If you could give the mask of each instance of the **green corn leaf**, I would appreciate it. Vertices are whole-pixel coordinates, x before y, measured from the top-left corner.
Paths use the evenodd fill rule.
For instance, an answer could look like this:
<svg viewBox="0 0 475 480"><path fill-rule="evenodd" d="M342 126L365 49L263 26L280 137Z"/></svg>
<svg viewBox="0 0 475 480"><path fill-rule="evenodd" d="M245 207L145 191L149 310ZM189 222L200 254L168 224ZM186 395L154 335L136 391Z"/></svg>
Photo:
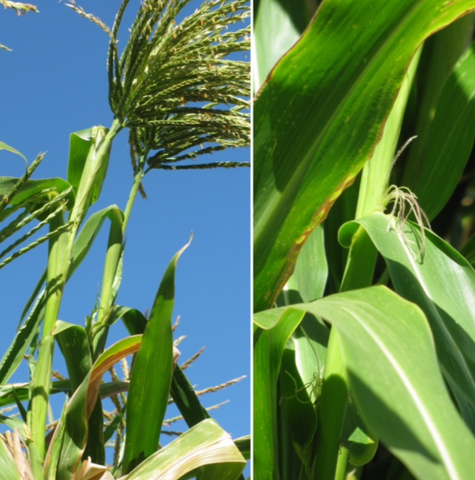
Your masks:
<svg viewBox="0 0 475 480"><path fill-rule="evenodd" d="M470 429L475 433L475 361L473 356L475 337L475 312L474 308L475 272L468 262L454 249L430 231L426 230L423 239L419 228L408 221L403 225L396 224L394 218L380 213L375 214L345 225L340 232L340 239L346 246L357 225L362 225L385 260L396 291L405 298L419 305L426 315L432 329L443 374L453 394L462 415Z"/></svg>
<svg viewBox="0 0 475 480"><path fill-rule="evenodd" d="M41 322L44 317L46 301L46 293L44 289L36 301L30 314L24 324L18 331L12 343L0 362L0 383L6 383L16 370L24 358L24 356L39 328Z"/></svg>
<svg viewBox="0 0 475 480"><path fill-rule="evenodd" d="M88 429L88 420L95 407L101 380L104 373L121 359L136 352L139 348L142 340L142 335L128 337L111 346L97 359L92 368L74 394L68 404L64 419L64 436L57 471L57 480L70 480L80 463L86 445ZM63 428L62 421L57 427L58 431Z"/></svg>
<svg viewBox="0 0 475 480"><path fill-rule="evenodd" d="M287 423L294 446L298 450L299 456L304 464L308 468L311 466L310 459L305 453L314 438L318 423L317 412L304 383L297 368L295 358L295 350L290 348L285 348L283 352L280 375L280 390L279 407L283 410L286 423ZM287 478L289 475L283 473L283 477Z"/></svg>
<svg viewBox="0 0 475 480"><path fill-rule="evenodd" d="M208 419L191 428L177 439L148 458L129 474L120 479L125 480L158 480L164 478L171 480L177 480L189 473L204 467L205 471L198 474L197 478L209 480L236 480L245 467L246 461L228 435L214 420Z"/></svg>
<svg viewBox="0 0 475 480"><path fill-rule="evenodd" d="M461 254L465 257L470 264L475 268L475 235L472 235L472 236L466 243L461 250Z"/></svg>
<svg viewBox="0 0 475 480"><path fill-rule="evenodd" d="M171 327L175 290L175 273L177 262L183 251L189 246L188 242L173 258L169 264L160 284L144 334L142 345L135 359L131 375L128 399L126 430L126 438L123 465L123 473L128 473L148 457L156 452L170 392L171 381L173 372L173 340Z"/></svg>
<svg viewBox="0 0 475 480"><path fill-rule="evenodd" d="M307 389L308 395L313 403L318 403L321 387L321 380L323 377L326 361L326 356L330 330L322 321L315 322L314 317L306 315L303 319L299 326L294 332L292 336L292 340L295 351L295 359L297 368Z"/></svg>
<svg viewBox="0 0 475 480"><path fill-rule="evenodd" d="M174 369L171 386L170 393L176 405L188 426L190 428L204 420L211 417L206 410L201 404L197 396L193 387L185 374L178 364Z"/></svg>
<svg viewBox="0 0 475 480"><path fill-rule="evenodd" d="M179 365L176 365L173 374L170 390L171 396L189 428L210 417L209 413L206 410L201 404L191 383ZM122 318L125 326L131 335L142 334L145 330L147 324L147 320L140 311L128 307L114 306L107 320L107 325L113 325L118 319Z"/></svg>
<svg viewBox="0 0 475 480"><path fill-rule="evenodd" d="M284 311L276 309L261 312L254 319L255 325L265 330L257 330L254 335L253 413L254 422L253 431L254 459L253 466L255 479L269 480L278 478L278 452L277 407L278 403L277 384L282 358L283 351L292 333L300 323L305 312L292 310ZM280 315L274 311L280 312L283 321L279 321Z"/></svg>
<svg viewBox="0 0 475 480"><path fill-rule="evenodd" d="M71 387L71 391L74 393L91 369L92 365L92 356L87 334L83 327L64 322L58 321L53 333L57 339L67 366ZM88 419L88 431L87 444L84 455L91 458L92 462L99 464L105 464L105 443L103 431L104 415L103 417L102 403L99 395L96 401L95 407Z"/></svg>
<svg viewBox="0 0 475 480"><path fill-rule="evenodd" d="M411 153L406 164L401 184L408 187L417 195L420 206L431 220L440 212L447 202L458 184L471 153L475 138L475 130L466 127L475 121L475 43L472 43L457 62L444 85L437 104L435 116L430 124L430 129L423 138L417 138L411 146ZM444 54L446 48L444 44Z"/></svg>
<svg viewBox="0 0 475 480"><path fill-rule="evenodd" d="M85 172L84 170L89 157L90 164L94 164L94 157L96 157L100 146L103 141L108 129L104 127L94 127L87 129L70 134L70 147L68 167L68 181L73 187L76 194L83 175L91 176L91 171ZM90 204L94 204L100 194L107 170L108 162L108 158L110 151L110 145L107 157L107 161L101 163L99 170L94 177L94 182L90 194Z"/></svg>
<svg viewBox="0 0 475 480"><path fill-rule="evenodd" d="M253 89L258 90L271 70L277 62L296 42L304 31L310 20L308 9L308 2L304 0L259 0L254 3L254 37L255 53L253 57L253 66L252 73L254 81Z"/></svg>
<svg viewBox="0 0 475 480"><path fill-rule="evenodd" d="M475 462L472 452L475 447L475 439L454 407L440 372L430 327L422 311L414 304L403 299L385 287L379 286L332 295L311 303L295 305L263 312L255 316L256 324L267 328L260 335L291 329L289 318L308 312L331 322L339 330L344 363L347 369L352 395L364 422L394 455L400 459L417 478L445 479L449 478L460 479L469 478ZM275 478L272 471L255 462L255 477L262 479ZM262 374L256 370L263 365L255 355L255 377ZM267 396L266 406L272 405L272 397ZM273 377L266 376L268 384Z"/></svg>
<svg viewBox="0 0 475 480"><path fill-rule="evenodd" d="M6 207L9 205L11 200L30 177L43 160L45 154L39 154L30 166L27 165L27 170L23 177L19 178L15 185L10 189L8 193L4 195L0 200L0 220L2 220L15 211L19 208L19 206L11 207L5 212ZM0 178L0 185L2 182L2 178Z"/></svg>
<svg viewBox="0 0 475 480"><path fill-rule="evenodd" d="M13 384L5 384L0 386L0 407L11 405L15 405L16 401L15 397L22 402L28 401L29 397L29 383L15 383ZM107 398L113 395L128 391L129 382L117 381L100 384L100 398ZM66 394L70 396L74 393L71 388L71 384L69 380L59 380L51 382L50 395L61 393Z"/></svg>
<svg viewBox="0 0 475 480"><path fill-rule="evenodd" d="M358 412L354 401L350 398L346 413L345 422L343 432L343 437L342 445L349 450L349 461L352 466L361 466L370 462L374 456L378 448L379 442L375 435L371 433L363 422Z"/></svg>
<svg viewBox="0 0 475 480"><path fill-rule="evenodd" d="M71 267L69 271L69 278L71 276L87 255L93 243L101 228L103 223L107 218L112 222L122 225L123 219L123 213L117 206L113 205L96 212L89 217L78 235L75 241L72 252L72 260Z"/></svg>
<svg viewBox="0 0 475 480"><path fill-rule="evenodd" d="M271 307L292 272L299 251L314 228L323 221L337 198L350 184L371 155L395 100L411 58L426 38L474 8L475 0L448 3L444 0L405 0L397 2L366 0L355 3L327 0L321 4L316 16L297 44L280 61L261 89L254 105L254 259L254 292L255 312Z"/></svg>
<svg viewBox="0 0 475 480"><path fill-rule="evenodd" d="M286 286L286 294L289 295L289 291L294 290L297 292L300 298L299 302L307 302L315 300L322 297L326 286L328 275L328 267L325 250L323 226L318 226L311 234L300 252L296 262L295 269Z"/></svg>
<svg viewBox="0 0 475 480"><path fill-rule="evenodd" d="M114 305L111 310L106 322L108 326L112 325L117 321L122 318L124 324L126 328L131 335L143 334L145 330L147 324L147 320L145 316L139 311L135 309L118 305Z"/></svg>
<svg viewBox="0 0 475 480"><path fill-rule="evenodd" d="M44 202L48 201L48 193L55 192L58 194L68 190L70 188L70 184L62 178L52 178L51 179L29 180L24 183L18 191L10 200L9 205L22 205L32 199L38 201L37 194L44 195ZM13 177L0 177L0 197L11 194L20 179ZM74 196L72 191L67 194L68 206L73 202Z"/></svg>
<svg viewBox="0 0 475 480"><path fill-rule="evenodd" d="M3 142L0 141L0 150L5 150L20 156L25 160L25 162L27 161L25 156L21 153L12 147L11 147Z"/></svg>
<svg viewBox="0 0 475 480"><path fill-rule="evenodd" d="M251 457L251 437L252 436L248 435L247 436L241 437L234 440L234 442L237 447L246 460L249 461Z"/></svg>

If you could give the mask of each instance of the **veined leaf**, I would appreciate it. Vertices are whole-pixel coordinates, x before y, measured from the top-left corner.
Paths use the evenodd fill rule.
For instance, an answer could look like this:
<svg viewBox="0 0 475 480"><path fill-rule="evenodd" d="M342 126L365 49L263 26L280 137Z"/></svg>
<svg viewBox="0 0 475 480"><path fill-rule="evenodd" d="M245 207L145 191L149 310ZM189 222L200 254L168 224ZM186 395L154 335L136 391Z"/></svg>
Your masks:
<svg viewBox="0 0 475 480"><path fill-rule="evenodd" d="M253 27L255 52L252 57L253 63L252 71L254 82L254 89L258 90L260 86L276 63L284 54L299 38L305 29L310 19L306 0L259 0L254 2L254 22Z"/></svg>
<svg viewBox="0 0 475 480"><path fill-rule="evenodd" d="M397 292L407 299L419 305L429 320L435 340L442 371L448 383L463 417L471 430L475 433L475 297L475 272L468 262L455 250L429 230L425 230L425 240L423 246L420 230L413 224L407 221L404 227L396 224L394 218L380 213L375 214L345 225L340 232L340 239L345 245L358 225L363 226L379 251L385 259L392 281Z"/></svg>
<svg viewBox="0 0 475 480"><path fill-rule="evenodd" d="M157 293L144 334L142 345L135 359L131 375L127 409L126 438L123 465L123 473L128 473L157 450L162 425L168 401L173 371L173 339L171 325L175 291L175 272L178 259L189 244L188 242L172 259L166 270Z"/></svg>
<svg viewBox="0 0 475 480"><path fill-rule="evenodd" d="M70 480L73 474L78 467L86 444L88 428L87 421L95 406L102 376L110 368L121 359L136 352L139 348L143 337L138 335L125 338L110 347L97 359L92 368L74 394L68 404L64 421L64 437L58 464L57 480ZM57 427L58 433L63 427L63 420ZM55 433L50 445L54 445L55 438L57 434Z"/></svg>
<svg viewBox="0 0 475 480"><path fill-rule="evenodd" d="M264 312L255 316L258 323L275 326L262 334L283 328L289 315L307 312L330 321L340 334L344 360L347 367L351 390L359 411L364 421L393 454L399 457L417 478L460 479L470 478L475 462L472 451L475 447L475 439L453 405L440 373L431 332L423 313L417 306L403 299L385 287L379 286L337 294L309 303L271 310L272 314ZM270 471L261 470L257 479L275 478ZM272 407L272 398L267 395L266 404Z"/></svg>
<svg viewBox="0 0 475 480"><path fill-rule="evenodd" d="M300 40L278 64L261 89L254 108L254 184L255 198L254 259L254 292L255 312L270 307L292 271L298 252L314 228L323 221L336 199L353 180L373 151L402 82L404 74L415 51L427 37L475 7L475 0L448 2L444 0L404 0L396 2L381 0L363 0L356 3L328 0L322 3L314 20Z"/></svg>
<svg viewBox="0 0 475 480"><path fill-rule="evenodd" d="M161 479L176 480L200 467L208 466L206 476L198 477L208 480L236 480L245 467L246 461L232 441L229 435L221 429L214 420L208 419L191 428L177 439L151 456L129 474L120 479L125 480L157 480Z"/></svg>

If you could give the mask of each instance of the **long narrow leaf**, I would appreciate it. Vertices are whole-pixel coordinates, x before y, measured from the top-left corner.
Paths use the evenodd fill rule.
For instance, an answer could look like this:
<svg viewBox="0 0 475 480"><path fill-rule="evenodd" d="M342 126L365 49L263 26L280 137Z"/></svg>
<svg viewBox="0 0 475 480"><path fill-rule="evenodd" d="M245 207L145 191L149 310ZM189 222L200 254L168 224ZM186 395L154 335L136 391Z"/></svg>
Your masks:
<svg viewBox="0 0 475 480"><path fill-rule="evenodd" d="M169 396L173 369L173 340L171 327L175 290L175 273L177 261L189 244L188 242L172 259L164 275L157 293L144 334L142 345L136 357L132 371L128 398L126 438L123 466L123 473L128 473L148 457L157 451L160 434Z"/></svg>
<svg viewBox="0 0 475 480"><path fill-rule="evenodd" d="M70 480L72 475L78 467L86 445L88 428L87 421L95 406L102 376L110 368L121 359L136 352L139 348L143 336L138 336L128 337L118 342L105 351L96 361L92 369L87 375L70 400L65 416L65 430L62 448L58 465L57 480ZM57 427L58 431L63 427L61 422ZM51 445L55 444L53 439Z"/></svg>

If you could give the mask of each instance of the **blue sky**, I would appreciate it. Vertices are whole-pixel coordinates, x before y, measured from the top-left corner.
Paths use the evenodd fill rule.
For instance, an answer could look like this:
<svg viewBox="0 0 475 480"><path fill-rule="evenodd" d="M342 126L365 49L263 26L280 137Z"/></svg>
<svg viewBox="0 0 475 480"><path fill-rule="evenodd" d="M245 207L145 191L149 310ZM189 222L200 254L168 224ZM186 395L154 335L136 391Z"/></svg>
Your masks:
<svg viewBox="0 0 475 480"><path fill-rule="evenodd" d="M207 350L187 372L191 382L201 389L244 375L248 378L224 391L202 397L202 404L209 406L227 400L231 402L211 414L235 438L250 433L250 169L238 169L194 171L151 171L143 182L149 200L137 199L128 229L123 278L117 303L144 311L150 309L163 273L172 256L187 242L191 231L195 233L192 244L179 260L176 281L176 299L174 316L182 317L175 337L187 335L179 347L183 362L205 345ZM108 38L97 26L82 18L61 3L48 0L36 0L40 13L17 17L12 11L2 11L0 17L0 43L13 48L12 52L0 51L0 140L21 151L31 163L39 152L47 151L46 157L33 178L66 177L70 133L97 125L111 126L112 114L108 105L106 61ZM0 288L2 304L0 350L2 356L14 336L21 311L46 265L46 246L41 246L0 271ZM89 255L67 286L60 316L62 320L83 325L85 317L90 314L100 291L102 268L108 232L105 227ZM126 131L122 131L114 143L108 173L100 200L90 209L91 214L113 203L124 209L133 180ZM111 26L120 0L99 1L85 0L78 3ZM0 175L20 176L24 169L23 160L9 153L0 152ZM214 153L212 161L248 160L250 153L248 149ZM129 10L123 22L121 46L125 45L127 32L139 2L131 0ZM113 327L108 344L126 335L122 325ZM199 2L192 1L187 11L195 9ZM13 381L26 381L26 376L17 375ZM55 367L65 369L57 361Z"/></svg>

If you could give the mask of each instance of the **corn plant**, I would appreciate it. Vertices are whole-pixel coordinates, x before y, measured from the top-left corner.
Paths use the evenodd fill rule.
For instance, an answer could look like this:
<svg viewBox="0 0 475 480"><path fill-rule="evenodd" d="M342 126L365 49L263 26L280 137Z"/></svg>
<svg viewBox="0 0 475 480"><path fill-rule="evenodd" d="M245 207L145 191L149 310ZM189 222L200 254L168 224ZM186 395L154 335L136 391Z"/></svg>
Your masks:
<svg viewBox="0 0 475 480"><path fill-rule="evenodd" d="M274 0L255 1L253 76L255 93L254 112L254 470L255 479L467 479L473 477L475 438L475 365L473 357L475 334L475 280L474 263L473 169L475 66L473 1L335 1L282 3Z"/></svg>
<svg viewBox="0 0 475 480"><path fill-rule="evenodd" d="M1 462L8 467L8 478L60 479L103 478L179 478L186 475L201 478L239 478L249 453L248 438L234 443L203 407L177 360L179 353L174 344L172 329L176 263L188 244L174 256L164 274L148 318L138 310L115 303L122 278L126 233L133 206L145 175L155 169L232 168L250 165L236 162L198 162L204 154L249 145L250 128L249 115L250 65L232 56L249 50L248 1L208 1L178 24L175 19L190 0L149 0L142 2L123 50L118 47L118 34L129 0L123 0L111 29L97 17L85 11L73 1L68 6L103 29L110 38L108 58L109 102L114 118L110 128L97 126L71 134L67 179L31 179L44 155L39 155L21 178L0 177L0 240L2 245L0 269L42 242L48 242L48 265L22 314L21 328L0 363L2 406L17 405L22 418L2 416L2 421L14 431L0 438ZM103 224L110 224L100 297L92 317L82 326L58 320L58 314L69 279L87 255ZM125 210L113 205L88 215L101 193L111 158L112 144L119 131L128 130L134 179ZM159 448L162 423L171 396L190 429L165 448ZM51 394L59 392L68 394L62 412L49 430L47 419ZM58 344L70 377L52 381L54 344ZM7 383L27 354L31 380L20 386ZM130 335L106 349L109 329L121 319ZM105 442L115 434L118 441L114 466L105 466ZM114 373L113 366L133 354L132 368L123 363L125 383ZM112 396L118 408L114 416L107 415L101 400ZM22 156L20 152L2 142L0 148ZM102 383L104 373L112 372L112 382Z"/></svg>

